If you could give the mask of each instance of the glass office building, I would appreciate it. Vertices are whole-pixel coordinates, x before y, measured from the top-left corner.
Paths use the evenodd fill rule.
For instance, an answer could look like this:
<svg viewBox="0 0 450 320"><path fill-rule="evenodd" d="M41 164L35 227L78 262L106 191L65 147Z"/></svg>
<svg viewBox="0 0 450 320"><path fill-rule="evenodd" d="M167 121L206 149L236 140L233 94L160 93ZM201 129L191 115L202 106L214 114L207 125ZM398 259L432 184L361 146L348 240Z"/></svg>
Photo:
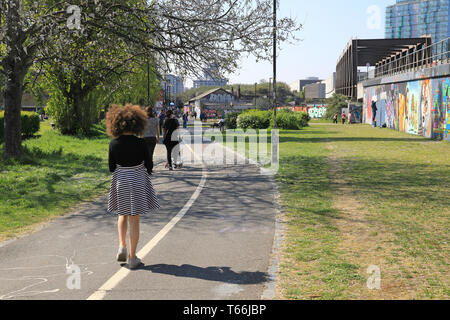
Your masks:
<svg viewBox="0 0 450 320"><path fill-rule="evenodd" d="M450 0L397 0L396 4L387 7L386 11L385 38L391 39L394 38L414 38L427 35L431 35L433 43L450 37L450 25L449 21L450 9Z"/></svg>

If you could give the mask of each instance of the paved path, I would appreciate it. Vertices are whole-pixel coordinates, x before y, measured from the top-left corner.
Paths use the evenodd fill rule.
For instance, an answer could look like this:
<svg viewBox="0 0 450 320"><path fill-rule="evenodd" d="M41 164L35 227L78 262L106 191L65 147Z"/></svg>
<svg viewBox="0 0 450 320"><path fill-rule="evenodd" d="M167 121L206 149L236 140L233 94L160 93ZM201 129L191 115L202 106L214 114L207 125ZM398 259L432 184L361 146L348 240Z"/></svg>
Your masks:
<svg viewBox="0 0 450 320"><path fill-rule="evenodd" d="M157 153L160 164L156 167L153 182L163 208L156 214L142 217L140 240L138 251L143 250L182 210L188 208L183 217L164 234L143 259L145 266L137 270L129 271L115 261L118 243L116 217L106 214L106 196L81 207L77 211L48 223L44 228L20 239L0 245L0 299L86 299L94 296L105 283L113 283L112 287L98 296L103 299L260 299L266 289L274 235L276 206L273 187L269 177L260 175L257 167L250 165L209 166L200 164L186 165L183 169L170 172L163 167L164 146L158 144ZM77 266L81 269L80 289L68 289L78 284L68 272ZM116 279L118 273L123 276Z"/></svg>

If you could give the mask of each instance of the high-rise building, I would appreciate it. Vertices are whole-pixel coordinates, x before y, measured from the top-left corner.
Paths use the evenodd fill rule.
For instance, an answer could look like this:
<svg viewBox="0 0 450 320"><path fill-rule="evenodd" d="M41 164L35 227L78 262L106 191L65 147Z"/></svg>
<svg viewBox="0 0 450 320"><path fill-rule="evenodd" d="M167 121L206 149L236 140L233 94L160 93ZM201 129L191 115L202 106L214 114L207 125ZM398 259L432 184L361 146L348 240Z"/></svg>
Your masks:
<svg viewBox="0 0 450 320"><path fill-rule="evenodd" d="M450 37L450 0L397 0L396 4L386 7L385 38L389 39L398 38L417 38L427 35L432 37L432 42L437 42Z"/></svg>
<svg viewBox="0 0 450 320"><path fill-rule="evenodd" d="M321 80L317 77L308 77L305 79L297 80L289 85L291 90L293 91L300 92L302 91L305 85L321 82L323 80Z"/></svg>
<svg viewBox="0 0 450 320"><path fill-rule="evenodd" d="M167 94L171 96L172 97L174 97L184 92L184 86L183 81L181 77L170 74L166 74L165 78L166 82Z"/></svg>
<svg viewBox="0 0 450 320"><path fill-rule="evenodd" d="M308 99L325 99L326 97L326 84L319 82L320 83L316 83L308 84L304 86L305 92L305 98Z"/></svg>
<svg viewBox="0 0 450 320"><path fill-rule="evenodd" d="M227 79L220 78L218 70L218 66L215 64L211 64L206 68L204 70L204 78L202 79L198 79L193 81L193 84L194 88L198 88L204 86L214 86L218 87L225 86L229 83Z"/></svg>

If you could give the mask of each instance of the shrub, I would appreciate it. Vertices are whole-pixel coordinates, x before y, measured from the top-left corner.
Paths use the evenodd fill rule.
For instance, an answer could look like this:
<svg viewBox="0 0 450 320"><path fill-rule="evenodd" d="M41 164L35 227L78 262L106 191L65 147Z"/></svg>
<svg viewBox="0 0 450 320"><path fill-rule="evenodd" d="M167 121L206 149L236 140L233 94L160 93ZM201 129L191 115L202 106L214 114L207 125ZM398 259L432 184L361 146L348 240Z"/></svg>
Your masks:
<svg viewBox="0 0 450 320"><path fill-rule="evenodd" d="M325 116L326 119L332 119L334 115L336 112L339 116L342 112L342 109L348 107L347 101L348 97L338 94L333 94L332 98L327 99L327 105L328 103L327 110Z"/></svg>
<svg viewBox="0 0 450 320"><path fill-rule="evenodd" d="M21 116L22 134L25 137L30 137L32 136L40 130L40 120L39 115L33 112L21 112ZM0 141L3 141L4 135L4 112L0 112Z"/></svg>
<svg viewBox="0 0 450 320"><path fill-rule="evenodd" d="M232 112L225 115L224 124L227 129L236 129L237 127L237 119L240 114L239 112Z"/></svg>
<svg viewBox="0 0 450 320"><path fill-rule="evenodd" d="M294 112L290 110L282 110L279 112L277 112L277 128L281 129L290 130L299 130L304 127L308 126L308 122L310 121L310 117L307 113L303 112ZM273 123L273 113L271 119L271 123Z"/></svg>
<svg viewBox="0 0 450 320"><path fill-rule="evenodd" d="M254 110L248 110L239 115L237 121L237 127L244 129L265 129L269 128L270 124L271 115L270 111Z"/></svg>

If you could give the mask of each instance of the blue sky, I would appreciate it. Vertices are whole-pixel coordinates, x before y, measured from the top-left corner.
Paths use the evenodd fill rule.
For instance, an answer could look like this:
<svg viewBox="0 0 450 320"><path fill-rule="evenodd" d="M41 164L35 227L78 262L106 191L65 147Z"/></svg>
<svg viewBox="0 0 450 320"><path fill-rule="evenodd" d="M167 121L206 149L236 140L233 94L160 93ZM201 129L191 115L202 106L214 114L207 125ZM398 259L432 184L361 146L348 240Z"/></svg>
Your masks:
<svg viewBox="0 0 450 320"><path fill-rule="evenodd" d="M322 79L328 78L335 70L336 62L350 38L384 38L385 12L386 6L395 4L396 0L280 0L279 16L289 16L294 18L303 25L303 29L298 33L298 38L303 40L294 45L283 44L279 55L277 65L277 80L289 83L311 76L316 76ZM268 80L272 75L272 64L264 62L256 63L253 57L242 59L241 64L242 68L232 75L227 75L231 83L251 83L258 82L262 79ZM377 10L381 15L377 17ZM368 11L375 8L376 10Z"/></svg>

